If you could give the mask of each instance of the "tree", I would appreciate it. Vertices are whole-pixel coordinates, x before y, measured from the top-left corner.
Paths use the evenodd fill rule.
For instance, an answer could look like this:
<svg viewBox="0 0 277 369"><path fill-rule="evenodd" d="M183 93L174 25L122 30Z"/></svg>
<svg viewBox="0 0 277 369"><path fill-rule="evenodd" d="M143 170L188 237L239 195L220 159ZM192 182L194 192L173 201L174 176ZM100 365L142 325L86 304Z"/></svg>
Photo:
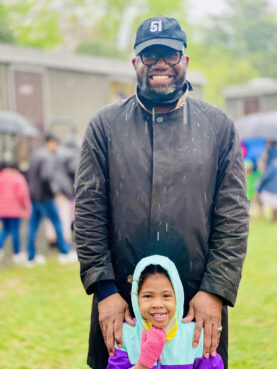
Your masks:
<svg viewBox="0 0 277 369"><path fill-rule="evenodd" d="M78 38L83 36L82 30L87 27L87 23L94 17L93 5L90 0L2 0L2 8L6 16L6 22L9 24L13 31L15 43L22 45L52 49L56 47L67 43L67 36L70 35L69 40L70 46L76 47L76 41L81 42Z"/></svg>
<svg viewBox="0 0 277 369"><path fill-rule="evenodd" d="M144 19L158 15L172 16L178 18L181 24L186 24L186 15L183 0L176 0L173 5L166 0L97 0L98 7L102 9L102 14L99 18L95 20L92 26L90 35L76 50L80 52L86 52L95 55L113 56L125 58L131 52L136 30L138 26Z"/></svg>
<svg viewBox="0 0 277 369"><path fill-rule="evenodd" d="M174 4L166 0L41 0L0 0L0 18L1 24L0 41L16 43L22 45L51 49L56 48L61 48L98 56L126 58L133 54L133 45L137 27L144 19L158 15L164 15L177 18L188 36L188 53L191 57L190 68L199 70L206 76L205 100L223 106L223 99L221 93L222 88L232 83L240 83L259 75L277 76L277 46L277 33L276 18L269 13L266 0L225 0L230 8L227 15L222 15L212 18L210 25L205 28L202 23L197 29L187 21L186 6L186 0L175 0ZM203 30L202 42L193 40L193 34L198 33Z"/></svg>
<svg viewBox="0 0 277 369"><path fill-rule="evenodd" d="M222 90L229 85L242 83L247 81L252 78L256 77L257 73L249 61L238 58L234 58L233 55L227 52L223 49L217 46L208 46L202 43L193 43L188 48L187 52L190 58L189 68L200 71L202 72L206 79L206 84L204 88L204 100L210 103L224 107L224 101L222 93Z"/></svg>
<svg viewBox="0 0 277 369"><path fill-rule="evenodd" d="M17 1L5 2L3 6L5 7L8 21L12 27L15 40L16 43L22 45L27 45L37 47L51 48L61 42L62 38L58 28L58 15L50 10L47 6L46 2L38 2L35 0L27 0L23 1Z"/></svg>
<svg viewBox="0 0 277 369"><path fill-rule="evenodd" d="M178 17L182 20L186 18L182 0L176 0L173 7L167 0L55 0L2 0L2 6L6 16L6 22L12 28L15 42L21 45L52 49L56 47L73 50L77 47L77 51L96 55L126 57L131 47L135 32L135 28L142 19L159 14L164 14ZM6 37L7 42L12 41L11 37ZM122 42L122 34L126 40Z"/></svg>
<svg viewBox="0 0 277 369"><path fill-rule="evenodd" d="M219 47L227 53L233 56L234 60L241 59L249 62L257 71L259 75L277 77L277 67L276 63L277 57L277 15L272 14L267 0L225 0L229 10L226 15L214 16L212 19L211 26L205 31L205 42L212 46Z"/></svg>
<svg viewBox="0 0 277 369"><path fill-rule="evenodd" d="M0 4L0 25L1 23L0 32L0 42L7 43L13 43L15 42L15 38L12 31L9 26L8 17L8 13L6 8L4 5Z"/></svg>

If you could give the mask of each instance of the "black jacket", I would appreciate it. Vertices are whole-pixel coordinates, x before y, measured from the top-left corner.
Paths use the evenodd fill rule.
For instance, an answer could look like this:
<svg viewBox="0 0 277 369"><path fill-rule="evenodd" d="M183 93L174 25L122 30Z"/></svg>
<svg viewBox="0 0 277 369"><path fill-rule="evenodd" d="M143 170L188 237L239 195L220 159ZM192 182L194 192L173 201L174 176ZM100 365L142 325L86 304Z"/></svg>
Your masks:
<svg viewBox="0 0 277 369"><path fill-rule="evenodd" d="M176 265L184 286L186 302L200 289L220 296L226 304L234 305L246 251L248 228L248 205L244 169L239 140L232 121L219 109L202 102L188 98L184 106L165 114L152 114L143 108L135 96L125 101L104 107L93 117L86 131L76 178L76 220L75 225L78 256L81 264L81 278L87 293L95 292L96 282L102 280L115 280L122 296L130 303L130 278L138 261L147 255L160 254L168 256Z"/></svg>
<svg viewBox="0 0 277 369"><path fill-rule="evenodd" d="M50 152L47 148L43 146L32 153L29 164L29 169L27 175L28 182L32 201L39 202L50 201L54 199L55 195L58 191L57 175L59 175L58 171L57 162L55 157L55 153Z"/></svg>
<svg viewBox="0 0 277 369"><path fill-rule="evenodd" d="M70 147L64 144L57 149L56 153L57 169L58 173L57 179L57 183L59 187L58 192L64 194L68 199L72 199L74 195L73 185L74 181L75 174L78 163L79 155L79 149Z"/></svg>

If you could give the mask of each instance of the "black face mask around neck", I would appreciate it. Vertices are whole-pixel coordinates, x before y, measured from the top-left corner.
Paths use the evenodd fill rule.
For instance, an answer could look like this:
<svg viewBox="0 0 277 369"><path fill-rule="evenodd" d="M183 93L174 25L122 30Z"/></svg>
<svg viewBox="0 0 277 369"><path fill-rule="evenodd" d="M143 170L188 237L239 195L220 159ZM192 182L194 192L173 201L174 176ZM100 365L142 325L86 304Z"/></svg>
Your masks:
<svg viewBox="0 0 277 369"><path fill-rule="evenodd" d="M141 90L140 86L138 84L137 87L137 92L138 96L141 100L147 107L160 106L169 106L177 103L181 96L185 93L187 89L191 92L192 88L189 81L185 81L185 82L182 87L169 94L163 95L162 94L158 95L156 92L149 89Z"/></svg>

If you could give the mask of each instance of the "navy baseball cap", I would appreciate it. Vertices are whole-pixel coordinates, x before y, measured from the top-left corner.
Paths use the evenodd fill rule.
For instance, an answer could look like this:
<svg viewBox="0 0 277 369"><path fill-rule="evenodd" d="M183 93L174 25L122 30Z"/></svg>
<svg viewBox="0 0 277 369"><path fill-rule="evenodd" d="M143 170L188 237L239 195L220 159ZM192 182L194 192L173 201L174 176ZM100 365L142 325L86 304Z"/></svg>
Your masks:
<svg viewBox="0 0 277 369"><path fill-rule="evenodd" d="M147 19L140 25L137 31L134 47L136 55L146 48L153 45L160 45L167 46L180 51L185 47L187 47L186 36L185 32L181 29L180 25L176 19L160 16L155 17Z"/></svg>

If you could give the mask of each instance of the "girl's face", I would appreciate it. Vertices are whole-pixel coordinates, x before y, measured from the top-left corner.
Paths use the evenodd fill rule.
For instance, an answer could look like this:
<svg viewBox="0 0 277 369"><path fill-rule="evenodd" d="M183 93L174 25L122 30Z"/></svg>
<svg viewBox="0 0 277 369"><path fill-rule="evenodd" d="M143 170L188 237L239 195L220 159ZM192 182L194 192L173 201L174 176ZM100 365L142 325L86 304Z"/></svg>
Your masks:
<svg viewBox="0 0 277 369"><path fill-rule="evenodd" d="M144 319L148 320L155 326L159 328L166 328L169 322L173 317L176 311L176 300L174 291L171 283L167 277L164 274L156 273L148 276L143 283L138 297L140 312Z"/></svg>

